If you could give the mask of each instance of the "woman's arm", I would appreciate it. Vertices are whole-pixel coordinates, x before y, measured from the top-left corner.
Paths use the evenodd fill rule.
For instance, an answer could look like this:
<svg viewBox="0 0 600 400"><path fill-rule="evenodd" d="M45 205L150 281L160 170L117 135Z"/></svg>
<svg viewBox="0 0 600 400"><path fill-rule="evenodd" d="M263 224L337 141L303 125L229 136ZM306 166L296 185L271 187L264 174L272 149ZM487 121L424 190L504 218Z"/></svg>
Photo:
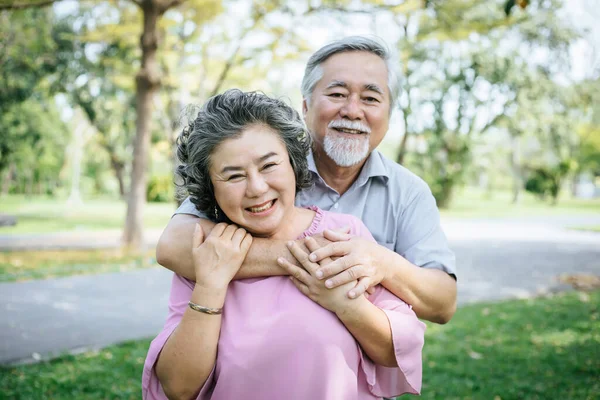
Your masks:
<svg viewBox="0 0 600 400"><path fill-rule="evenodd" d="M221 323L221 315L209 315L187 308L180 323L168 340L159 356L156 366L156 373L165 393L169 399L189 399L195 397L200 389L204 385L212 370L215 362ZM192 302L213 308L223 308L226 290L207 290L196 285L191 298Z"/></svg>
<svg viewBox="0 0 600 400"><path fill-rule="evenodd" d="M277 262L293 276L292 280L299 290L323 307L335 313L361 346L364 352L377 364L389 367L397 367L391 328L385 312L380 309L363 296L353 299L348 298L346 294L348 290L356 285L356 281L348 283L333 289L328 289L325 285L323 280L319 280L314 274L320 266L308 260L308 253L302 249L294 242L288 242L288 248L304 269L295 267L282 258ZM306 238L305 243L309 251L313 251L319 247L314 238ZM321 262L327 263L332 260L326 259Z"/></svg>
<svg viewBox="0 0 600 400"><path fill-rule="evenodd" d="M165 393L170 398L187 398L194 397L207 380L215 363L217 347L221 324L221 316L209 314L187 308L178 326L168 340L159 356L156 366L156 373ZM202 229L197 225L193 234L192 247L192 259L198 280L192 293L191 301L202 306L212 308L223 308L228 285L240 267L253 239L245 230L233 225L217 224L205 241Z"/></svg>

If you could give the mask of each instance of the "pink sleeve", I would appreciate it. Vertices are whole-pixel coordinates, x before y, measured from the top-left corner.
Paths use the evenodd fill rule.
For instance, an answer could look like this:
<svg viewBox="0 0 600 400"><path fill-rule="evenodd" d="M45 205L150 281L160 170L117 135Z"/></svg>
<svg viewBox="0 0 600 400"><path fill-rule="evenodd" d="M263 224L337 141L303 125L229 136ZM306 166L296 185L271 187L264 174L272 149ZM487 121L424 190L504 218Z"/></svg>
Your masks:
<svg viewBox="0 0 600 400"><path fill-rule="evenodd" d="M369 389L375 396L388 397L394 397L405 393L420 394L422 382L422 350L424 343L425 324L419 320L410 306L379 284L374 293L368 298L372 303L384 311L388 318L391 327L394 350L398 368L390 368L377 365L361 352L361 366L366 376ZM361 221L356 218L351 226L352 233L363 238L374 241L372 235Z"/></svg>
<svg viewBox="0 0 600 400"><path fill-rule="evenodd" d="M369 389L375 396L390 397L398 396L404 393L420 394L422 379L422 350L424 343L425 324L419 321L411 307L381 286L377 286L375 293L369 297L370 301L384 311L388 318L392 333L393 346L398 367L390 368L374 364L367 356L361 353L362 368L366 376Z"/></svg>
<svg viewBox="0 0 600 400"><path fill-rule="evenodd" d="M143 370L142 383L142 398L145 400L167 399L167 398L157 377L154 368L159 355L170 336L178 325L187 307L192 294L194 283L176 274L173 274L172 284L169 301L169 310L166 322L162 330L158 335L151 343L145 362ZM214 372L214 368L201 390L197 398L197 400L203 400L209 399L212 391L212 385Z"/></svg>

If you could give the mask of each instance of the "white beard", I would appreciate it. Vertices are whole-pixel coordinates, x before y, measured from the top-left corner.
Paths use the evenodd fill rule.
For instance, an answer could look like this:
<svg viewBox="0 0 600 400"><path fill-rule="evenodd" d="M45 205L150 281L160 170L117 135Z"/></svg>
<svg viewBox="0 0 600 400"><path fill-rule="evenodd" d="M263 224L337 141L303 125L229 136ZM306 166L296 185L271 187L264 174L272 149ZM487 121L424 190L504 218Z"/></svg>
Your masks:
<svg viewBox="0 0 600 400"><path fill-rule="evenodd" d="M343 137L333 133L326 133L323 144L325 153L340 167L348 167L353 166L359 163L367 157L369 153L369 134L357 134L356 137Z"/></svg>

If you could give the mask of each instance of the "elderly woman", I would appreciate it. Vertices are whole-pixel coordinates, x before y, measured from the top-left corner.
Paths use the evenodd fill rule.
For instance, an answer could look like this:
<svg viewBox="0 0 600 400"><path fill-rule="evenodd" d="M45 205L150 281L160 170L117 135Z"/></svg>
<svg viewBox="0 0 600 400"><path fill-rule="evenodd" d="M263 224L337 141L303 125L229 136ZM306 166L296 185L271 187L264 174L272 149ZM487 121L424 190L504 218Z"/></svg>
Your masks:
<svg viewBox="0 0 600 400"><path fill-rule="evenodd" d="M361 221L351 216L326 212L315 207L299 208L294 205L296 192L307 186L309 180L306 157L309 145L303 122L297 112L282 102L260 94L230 90L209 100L178 140L178 155L182 163L177 171L197 208L219 222L206 237L198 224L193 240L193 255L196 273L195 284L175 274L172 284L168 318L163 330L151 344L143 371L143 395L145 399L183 398L214 399L375 399L419 392L421 384L421 354L424 337L424 327L409 306L379 285L369 297L348 298L347 292L356 282L328 290L314 275L317 268L293 239L304 238L309 252L319 247L310 236L326 230L348 226L352 234L373 239ZM301 280L280 276L256 279L233 280L251 246L252 236L290 240L289 249L307 271Z"/></svg>

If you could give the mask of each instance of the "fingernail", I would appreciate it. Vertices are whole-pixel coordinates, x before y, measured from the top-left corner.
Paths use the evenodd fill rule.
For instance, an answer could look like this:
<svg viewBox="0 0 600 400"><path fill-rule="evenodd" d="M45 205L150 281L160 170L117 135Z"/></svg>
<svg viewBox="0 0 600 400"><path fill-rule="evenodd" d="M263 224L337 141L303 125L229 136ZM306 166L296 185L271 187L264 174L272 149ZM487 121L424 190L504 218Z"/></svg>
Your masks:
<svg viewBox="0 0 600 400"><path fill-rule="evenodd" d="M293 245L293 243L294 242L291 241L287 242L287 246L290 247L294 246Z"/></svg>
<svg viewBox="0 0 600 400"><path fill-rule="evenodd" d="M316 259L316 255L314 254L310 254L309 258L311 261L315 261Z"/></svg>
<svg viewBox="0 0 600 400"><path fill-rule="evenodd" d="M280 264L283 264L283 258L279 257L281 258L277 258L277 262Z"/></svg>
<svg viewBox="0 0 600 400"><path fill-rule="evenodd" d="M326 287L330 288L333 284L334 283L330 280L327 280L325 284L326 286Z"/></svg>
<svg viewBox="0 0 600 400"><path fill-rule="evenodd" d="M319 271L316 272L317 279L318 278L323 278L323 272L319 270Z"/></svg>
<svg viewBox="0 0 600 400"><path fill-rule="evenodd" d="M354 291L350 291L349 294L350 297L353 298L357 295L356 294Z"/></svg>

